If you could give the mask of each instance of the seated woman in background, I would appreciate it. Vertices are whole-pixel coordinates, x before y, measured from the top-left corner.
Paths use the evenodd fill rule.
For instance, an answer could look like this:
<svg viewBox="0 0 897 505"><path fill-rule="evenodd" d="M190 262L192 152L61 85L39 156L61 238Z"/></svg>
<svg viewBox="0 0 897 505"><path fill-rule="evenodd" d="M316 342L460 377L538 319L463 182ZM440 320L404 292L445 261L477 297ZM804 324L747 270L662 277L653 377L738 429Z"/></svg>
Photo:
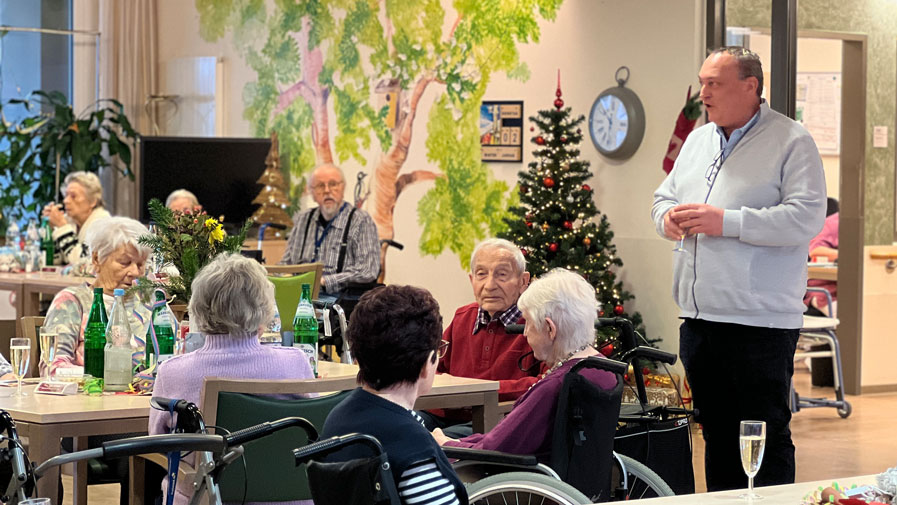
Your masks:
<svg viewBox="0 0 897 505"><path fill-rule="evenodd" d="M75 264L89 260L89 253L86 239L88 231L97 220L110 217L109 213L104 207L101 182L95 173L81 171L71 173L64 179L63 190L64 197L63 202L65 208L64 212L57 203L53 202L46 205L42 212L53 228L52 237L55 243L55 249L58 256L64 264Z"/></svg>
<svg viewBox="0 0 897 505"><path fill-rule="evenodd" d="M54 329L58 333L56 355L54 367L83 366L84 332L94 297L93 288L102 288L107 313L111 311L113 304L113 291L117 288L128 289L133 285L136 279L144 275L144 267L150 252L149 248L138 243L138 238L149 233L146 227L137 221L126 217L114 217L96 221L87 237L91 261L97 277L92 284L87 283L63 289L52 300L43 325L44 329ZM143 339L153 311L150 303L142 301L134 294L126 294L124 301L132 334L131 343L136 352L143 352L137 338ZM45 374L45 364L41 361L41 375Z"/></svg>
<svg viewBox="0 0 897 505"><path fill-rule="evenodd" d="M810 241L809 252L811 259L822 257L828 262L837 262L839 241L839 212L835 212L826 218L822 231ZM824 293L814 292L809 292L805 297L804 301L808 308L807 314L819 316L836 316L837 282L815 279L811 279L807 281L809 287L820 287L825 289L830 293L833 303L831 314L829 314L828 301Z"/></svg>
<svg viewBox="0 0 897 505"><path fill-rule="evenodd" d="M391 285L373 289L363 295L354 309L347 337L359 366L358 380L363 386L354 391L329 414L322 432L322 439L356 432L372 435L381 442L388 456L402 504L467 504L467 494L444 454L412 409L417 398L431 389L440 355L445 349L441 340L442 324L438 304L428 291L416 287ZM369 449L354 445L328 457L326 461L341 461L371 456Z"/></svg>
<svg viewBox="0 0 897 505"><path fill-rule="evenodd" d="M558 268L534 281L520 296L518 305L526 321L525 334L537 360L554 364L529 390L517 400L509 414L486 434L476 434L460 439L450 439L437 428L431 434L440 445L490 450L520 454L533 454L543 461L549 456L557 403L564 376L581 359L592 356L601 357L592 346L596 338L594 326L599 306L594 289L581 275ZM589 368L581 372L583 376L600 388L608 390L616 387L617 379L613 373Z"/></svg>
<svg viewBox="0 0 897 505"><path fill-rule="evenodd" d="M165 206L174 211L178 211L184 213L198 213L202 210L202 206L200 205L196 196L188 190L184 189L179 189L170 193L166 199Z"/></svg>
<svg viewBox="0 0 897 505"><path fill-rule="evenodd" d="M154 396L183 399L198 404L204 377L260 379L312 379L314 375L308 360L299 348L262 346L258 340L260 329L270 321L274 313L274 286L267 278L265 269L256 261L234 254L221 254L200 271L192 283L192 295L188 308L192 329L204 333L205 341L203 347L191 353L172 357L159 365L153 391ZM149 434L169 433L172 427L172 416L167 412L149 410ZM179 479L174 503L183 504L188 502L192 494L191 483Z"/></svg>

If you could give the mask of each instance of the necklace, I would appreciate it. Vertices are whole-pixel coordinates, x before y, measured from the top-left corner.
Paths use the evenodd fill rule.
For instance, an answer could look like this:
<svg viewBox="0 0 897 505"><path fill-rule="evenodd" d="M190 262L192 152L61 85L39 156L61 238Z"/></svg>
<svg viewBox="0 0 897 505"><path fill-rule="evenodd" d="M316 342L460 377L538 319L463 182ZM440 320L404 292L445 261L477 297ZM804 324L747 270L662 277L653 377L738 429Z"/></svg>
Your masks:
<svg viewBox="0 0 897 505"><path fill-rule="evenodd" d="M538 378L541 380L559 368L568 361L576 354L584 350L589 347L589 344L584 344L584 345L572 351L565 357L559 361Z"/></svg>

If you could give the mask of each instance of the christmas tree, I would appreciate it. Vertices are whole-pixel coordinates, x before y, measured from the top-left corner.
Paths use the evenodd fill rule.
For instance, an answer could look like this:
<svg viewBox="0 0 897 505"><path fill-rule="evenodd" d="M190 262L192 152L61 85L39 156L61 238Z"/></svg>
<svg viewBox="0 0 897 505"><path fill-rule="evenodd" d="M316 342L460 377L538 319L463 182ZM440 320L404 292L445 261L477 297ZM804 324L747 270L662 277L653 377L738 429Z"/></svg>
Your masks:
<svg viewBox="0 0 897 505"><path fill-rule="evenodd" d="M264 186L252 203L260 205L251 217L252 221L257 224L272 223L287 226L288 228L292 226L292 219L286 210L289 206L290 202L286 194L286 186L280 166L278 137L275 131L272 135L271 148L265 160L266 168L257 183ZM279 238L286 236L286 231L276 230L268 227L268 230L274 231L274 237Z"/></svg>
<svg viewBox="0 0 897 505"><path fill-rule="evenodd" d="M624 307L625 302L634 298L616 279L613 269L623 265L612 242L613 235L607 217L599 212L593 201L591 187L585 182L592 176L588 162L579 158L579 146L583 138L580 126L585 117L571 118L571 108L564 108L559 80L553 109L539 111L537 116L529 117L540 131L531 140L537 147L533 153L537 159L528 165L528 170L519 172L520 203L509 210L513 217L504 219L509 229L500 236L518 244L527 261L527 268L532 277L536 278L554 268L561 267L581 273L595 288L600 305L599 317L624 317L631 320L635 329L644 335L641 315L637 312L627 314ZM596 347L601 353L610 356L620 349L617 332L611 329L599 331Z"/></svg>

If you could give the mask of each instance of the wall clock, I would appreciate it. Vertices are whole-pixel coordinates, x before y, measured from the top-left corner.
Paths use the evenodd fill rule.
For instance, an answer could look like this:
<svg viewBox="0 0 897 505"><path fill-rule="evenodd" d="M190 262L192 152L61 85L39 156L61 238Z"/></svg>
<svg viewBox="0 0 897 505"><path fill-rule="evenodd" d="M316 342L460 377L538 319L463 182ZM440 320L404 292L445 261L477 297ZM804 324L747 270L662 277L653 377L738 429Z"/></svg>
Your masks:
<svg viewBox="0 0 897 505"><path fill-rule="evenodd" d="M601 92L596 99L591 109L589 119L589 132L594 145L601 154L611 159L627 159L635 153L643 139L645 126L645 115L643 106L637 95L625 85L629 78L629 69L623 65L616 71L615 76L618 85L607 89Z"/></svg>

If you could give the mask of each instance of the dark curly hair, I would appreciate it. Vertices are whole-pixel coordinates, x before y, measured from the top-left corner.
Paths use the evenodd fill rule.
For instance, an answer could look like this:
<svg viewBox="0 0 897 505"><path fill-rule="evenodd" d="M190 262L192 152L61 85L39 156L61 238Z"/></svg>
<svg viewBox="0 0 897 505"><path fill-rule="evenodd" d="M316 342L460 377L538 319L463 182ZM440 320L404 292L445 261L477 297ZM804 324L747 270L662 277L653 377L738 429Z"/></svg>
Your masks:
<svg viewBox="0 0 897 505"><path fill-rule="evenodd" d="M429 291L418 287L390 285L371 290L362 296L353 311L347 335L351 350L359 365L358 381L378 391L399 383L413 384L418 380L422 368L429 357L435 360L436 354L432 352L439 347L442 333L442 320L438 304Z"/></svg>

